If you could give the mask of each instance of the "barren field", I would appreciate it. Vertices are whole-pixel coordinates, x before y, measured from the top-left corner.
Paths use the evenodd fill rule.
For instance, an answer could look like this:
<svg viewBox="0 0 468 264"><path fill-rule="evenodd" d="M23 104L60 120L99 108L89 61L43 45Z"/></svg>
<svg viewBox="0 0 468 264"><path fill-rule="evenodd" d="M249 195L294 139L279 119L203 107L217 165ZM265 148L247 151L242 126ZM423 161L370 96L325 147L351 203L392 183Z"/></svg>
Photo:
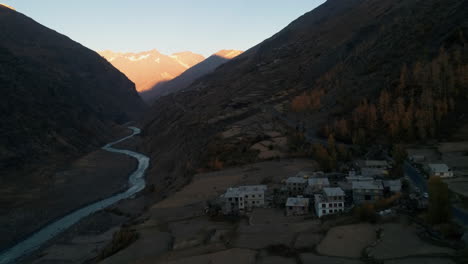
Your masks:
<svg viewBox="0 0 468 264"><path fill-rule="evenodd" d="M322 242L317 247L317 252L323 255L344 257L353 258L359 258L366 247L376 240L376 227L369 224L358 224L356 225L340 226L330 229Z"/></svg>
<svg viewBox="0 0 468 264"><path fill-rule="evenodd" d="M435 246L421 240L417 234L418 231L416 227L399 224L385 224L381 226L383 229L383 240L377 244L375 248L372 249L372 254L379 259L389 259L413 256L432 255L451 255L455 252L451 249Z"/></svg>

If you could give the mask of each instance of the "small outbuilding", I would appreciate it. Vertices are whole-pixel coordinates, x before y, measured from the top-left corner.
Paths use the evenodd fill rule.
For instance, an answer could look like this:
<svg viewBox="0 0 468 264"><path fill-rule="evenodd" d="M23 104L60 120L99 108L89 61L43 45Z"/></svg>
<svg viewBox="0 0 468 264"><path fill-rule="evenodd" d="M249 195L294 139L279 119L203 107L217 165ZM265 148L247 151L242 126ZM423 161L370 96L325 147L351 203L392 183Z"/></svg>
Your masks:
<svg viewBox="0 0 468 264"><path fill-rule="evenodd" d="M300 197L289 197L286 202L286 215L289 216L298 216L305 215L309 213L309 200L310 199L299 196Z"/></svg>
<svg viewBox="0 0 468 264"><path fill-rule="evenodd" d="M429 176L431 176L429 177L436 176L443 178L449 178L454 176L453 172L446 164L440 163L438 164L430 164L426 165L428 166Z"/></svg>

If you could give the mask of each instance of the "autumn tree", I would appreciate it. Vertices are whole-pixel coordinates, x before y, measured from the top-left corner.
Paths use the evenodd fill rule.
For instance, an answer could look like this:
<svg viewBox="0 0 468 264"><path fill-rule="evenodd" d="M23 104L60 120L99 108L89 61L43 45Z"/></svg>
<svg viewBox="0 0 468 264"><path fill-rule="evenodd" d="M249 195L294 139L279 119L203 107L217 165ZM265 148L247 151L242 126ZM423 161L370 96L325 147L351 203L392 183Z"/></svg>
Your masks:
<svg viewBox="0 0 468 264"><path fill-rule="evenodd" d="M404 175L404 171L403 169L404 163L407 157L407 153L403 145L399 144L397 144L393 146L392 155L394 162L394 166L392 170L392 176L395 178L400 178Z"/></svg>
<svg viewBox="0 0 468 264"><path fill-rule="evenodd" d="M330 164L331 164L330 160L330 156L327 150L323 145L319 144L314 144L312 148L313 150L313 156L314 158L319 164L323 170L328 171L331 169Z"/></svg>
<svg viewBox="0 0 468 264"><path fill-rule="evenodd" d="M449 221L451 217L451 207L449 197L449 192L448 185L442 181L441 177L434 176L429 179L428 183L429 193L429 198L428 219L430 223L434 224L438 224L445 223Z"/></svg>
<svg viewBox="0 0 468 264"><path fill-rule="evenodd" d="M329 134L331 135L328 138L328 150L329 168L333 170L334 169L336 169L337 165L337 154L335 140L333 134Z"/></svg>

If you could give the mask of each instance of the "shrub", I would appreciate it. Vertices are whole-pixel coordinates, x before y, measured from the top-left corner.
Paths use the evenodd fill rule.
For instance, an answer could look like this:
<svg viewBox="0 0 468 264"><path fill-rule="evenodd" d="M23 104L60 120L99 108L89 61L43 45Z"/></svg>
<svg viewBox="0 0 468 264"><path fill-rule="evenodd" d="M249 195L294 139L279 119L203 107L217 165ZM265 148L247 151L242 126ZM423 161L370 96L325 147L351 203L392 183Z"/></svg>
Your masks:
<svg viewBox="0 0 468 264"><path fill-rule="evenodd" d="M127 228L121 228L121 229L113 234L113 238L110 244L103 248L100 253L98 257L98 260L102 260L108 257L113 255L123 249L127 247L131 244L138 239L138 233L134 230Z"/></svg>

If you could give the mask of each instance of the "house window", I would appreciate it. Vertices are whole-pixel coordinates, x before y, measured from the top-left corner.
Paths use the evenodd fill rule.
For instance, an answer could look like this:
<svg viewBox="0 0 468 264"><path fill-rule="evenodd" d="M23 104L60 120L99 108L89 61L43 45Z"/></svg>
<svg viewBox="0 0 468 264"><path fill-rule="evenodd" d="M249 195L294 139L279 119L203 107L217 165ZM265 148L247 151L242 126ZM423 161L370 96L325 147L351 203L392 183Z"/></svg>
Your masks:
<svg viewBox="0 0 468 264"><path fill-rule="evenodd" d="M322 208L326 208L326 204L322 204Z"/></svg>
<svg viewBox="0 0 468 264"><path fill-rule="evenodd" d="M326 210L322 210L322 214L326 214Z"/></svg>
<svg viewBox="0 0 468 264"><path fill-rule="evenodd" d="M232 198L228 198L229 201L232 201Z"/></svg>
<svg viewBox="0 0 468 264"><path fill-rule="evenodd" d="M334 203L333 206L336 207L337 207L337 203Z"/></svg>
<svg viewBox="0 0 468 264"><path fill-rule="evenodd" d="M332 210L330 208L329 213L332 213Z"/></svg>

